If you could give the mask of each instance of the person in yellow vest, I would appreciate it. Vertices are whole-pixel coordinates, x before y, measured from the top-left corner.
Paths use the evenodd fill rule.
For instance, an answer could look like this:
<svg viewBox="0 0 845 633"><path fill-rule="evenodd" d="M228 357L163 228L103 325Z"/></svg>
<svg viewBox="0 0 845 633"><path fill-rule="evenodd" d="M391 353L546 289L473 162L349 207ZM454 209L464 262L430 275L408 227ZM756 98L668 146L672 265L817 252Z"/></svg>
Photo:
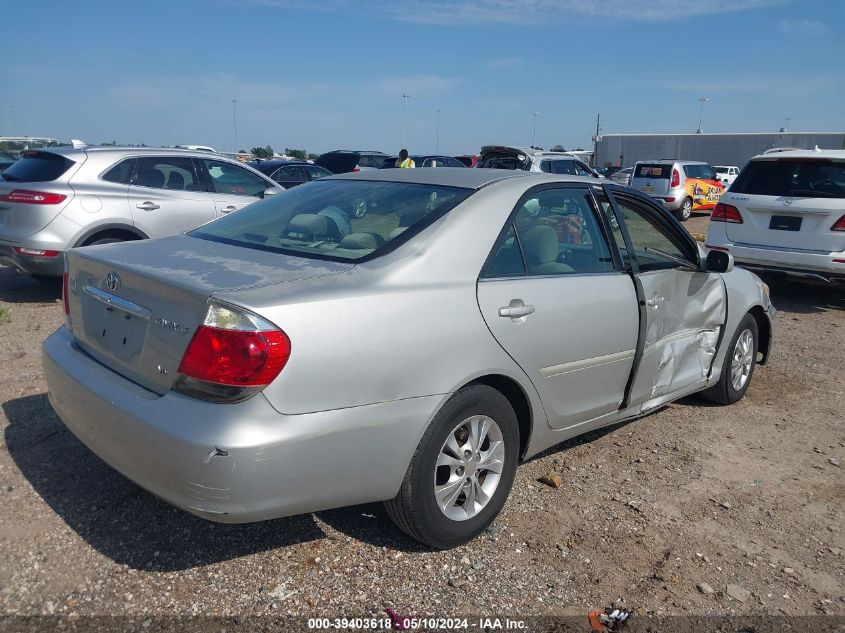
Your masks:
<svg viewBox="0 0 845 633"><path fill-rule="evenodd" d="M409 157L408 150L404 148L400 150L399 157L397 161L397 167L402 168L415 168L415 162Z"/></svg>

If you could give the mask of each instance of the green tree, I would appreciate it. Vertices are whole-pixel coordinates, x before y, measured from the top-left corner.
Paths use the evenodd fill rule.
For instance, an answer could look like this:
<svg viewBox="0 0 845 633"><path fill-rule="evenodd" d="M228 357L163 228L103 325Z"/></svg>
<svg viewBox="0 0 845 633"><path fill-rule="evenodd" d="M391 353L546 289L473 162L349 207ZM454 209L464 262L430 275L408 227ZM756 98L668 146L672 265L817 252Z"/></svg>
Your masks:
<svg viewBox="0 0 845 633"><path fill-rule="evenodd" d="M271 158L274 154L273 148L269 145L263 147L254 147L249 151L258 158L266 159Z"/></svg>
<svg viewBox="0 0 845 633"><path fill-rule="evenodd" d="M553 146L550 151L559 152L563 152L567 151L563 145L562 144L558 144L554 146Z"/></svg>
<svg viewBox="0 0 845 633"><path fill-rule="evenodd" d="M285 148L285 155L298 159L303 160L307 157L307 153L305 149L299 149Z"/></svg>

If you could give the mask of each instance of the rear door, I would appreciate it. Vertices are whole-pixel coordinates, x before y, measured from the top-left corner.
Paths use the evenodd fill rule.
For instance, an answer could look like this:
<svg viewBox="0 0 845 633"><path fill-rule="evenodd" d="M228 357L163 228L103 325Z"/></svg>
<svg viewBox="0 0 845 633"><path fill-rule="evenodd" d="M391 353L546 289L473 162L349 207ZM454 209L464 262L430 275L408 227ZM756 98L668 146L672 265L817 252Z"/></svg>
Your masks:
<svg viewBox="0 0 845 633"><path fill-rule="evenodd" d="M628 405L643 405L643 410L651 407L661 397L683 391L701 383L708 377L726 316L726 289L720 274L701 271L699 264L698 248L692 238L666 213L651 203L610 188L610 193L626 233L625 257L636 262L636 277L641 289L643 330L637 352L639 359L631 384Z"/></svg>
<svg viewBox="0 0 845 633"><path fill-rule="evenodd" d="M218 214L223 215L242 208L262 198L265 192L272 184L253 172L233 163L211 159L202 158L198 160L204 170L215 209Z"/></svg>
<svg viewBox="0 0 845 633"><path fill-rule="evenodd" d="M127 197L134 224L151 238L161 237L184 231L214 219L216 215L213 202L190 156L143 156L138 158L127 192Z"/></svg>
<svg viewBox="0 0 845 633"><path fill-rule="evenodd" d="M633 363L638 333L638 303L631 277L623 272L608 243L606 226L597 215L594 200L588 188L547 185L531 189L518 204L488 260L478 284L478 300L483 317L496 340L522 368L538 389L552 427L561 430L618 410Z"/></svg>
<svg viewBox="0 0 845 633"><path fill-rule="evenodd" d="M641 162L636 164L630 182L630 186L651 196L659 197L667 195L669 191L672 175L673 168L672 164L660 163L651 163Z"/></svg>
<svg viewBox="0 0 845 633"><path fill-rule="evenodd" d="M739 209L743 223L726 223L725 228L728 238L734 242L768 247L798 249L826 253L845 250L845 234L830 230L835 222L845 214L845 161L835 161L828 159L783 159L752 160L742 171L722 201Z"/></svg>

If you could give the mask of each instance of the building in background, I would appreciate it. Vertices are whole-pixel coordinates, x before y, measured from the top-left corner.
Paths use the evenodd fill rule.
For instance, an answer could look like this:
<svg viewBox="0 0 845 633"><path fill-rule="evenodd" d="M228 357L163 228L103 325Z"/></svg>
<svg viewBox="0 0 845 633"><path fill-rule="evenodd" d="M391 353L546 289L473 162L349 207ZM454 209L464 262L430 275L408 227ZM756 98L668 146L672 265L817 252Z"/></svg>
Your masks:
<svg viewBox="0 0 845 633"><path fill-rule="evenodd" d="M751 133L699 134L694 133L674 134L606 134L596 137L595 148L595 165L602 167L631 167L639 160L671 159L705 161L712 165L735 165L741 167L752 157L772 148L789 148L812 149L817 146L822 149L845 149L845 132L829 133L791 132Z"/></svg>

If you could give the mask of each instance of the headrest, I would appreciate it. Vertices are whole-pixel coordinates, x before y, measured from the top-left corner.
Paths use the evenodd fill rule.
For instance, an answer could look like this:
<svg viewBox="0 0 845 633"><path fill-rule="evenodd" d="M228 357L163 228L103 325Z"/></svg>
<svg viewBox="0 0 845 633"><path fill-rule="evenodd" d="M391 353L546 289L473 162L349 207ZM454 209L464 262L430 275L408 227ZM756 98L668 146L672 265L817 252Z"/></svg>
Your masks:
<svg viewBox="0 0 845 633"><path fill-rule="evenodd" d="M553 227L545 225L540 225L532 228L525 232L521 237L526 257L531 264L538 265L556 261L559 254L559 245L557 233Z"/></svg>
<svg viewBox="0 0 845 633"><path fill-rule="evenodd" d="M340 248L353 249L376 249L378 244L375 236L369 233L352 233L342 238L339 246Z"/></svg>
<svg viewBox="0 0 845 633"><path fill-rule="evenodd" d="M308 236L326 235L328 224L326 216L315 214L298 214L291 219L288 225L287 232L304 234Z"/></svg>

